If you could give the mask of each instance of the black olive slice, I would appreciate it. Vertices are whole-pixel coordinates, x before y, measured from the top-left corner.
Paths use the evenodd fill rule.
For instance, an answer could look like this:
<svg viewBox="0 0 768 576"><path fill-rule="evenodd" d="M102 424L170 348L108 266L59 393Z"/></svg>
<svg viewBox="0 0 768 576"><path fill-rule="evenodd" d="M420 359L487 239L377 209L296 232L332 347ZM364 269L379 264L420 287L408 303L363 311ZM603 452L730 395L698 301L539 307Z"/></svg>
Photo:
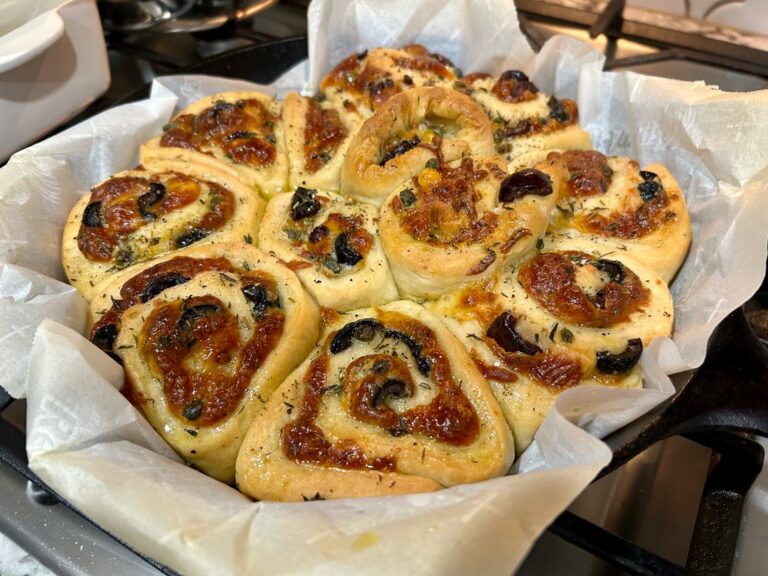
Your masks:
<svg viewBox="0 0 768 576"><path fill-rule="evenodd" d="M180 329L186 331L191 330L195 322L206 315L218 313L220 310L218 306L214 304L201 304L194 306L189 306L185 308L178 322Z"/></svg>
<svg viewBox="0 0 768 576"><path fill-rule="evenodd" d="M370 318L366 318L349 323L340 329L335 335L331 343L330 350L331 354L337 354L347 349L351 346L353 338L367 343L372 340L378 330L384 329L382 324L376 320Z"/></svg>
<svg viewBox="0 0 768 576"><path fill-rule="evenodd" d="M210 233L210 231L197 228L193 228L176 238L175 242L176 246L180 248L188 246L194 243L207 237Z"/></svg>
<svg viewBox="0 0 768 576"><path fill-rule="evenodd" d="M376 388L372 398L372 405L375 409L381 407L388 398L405 398L408 392L408 387L405 382L397 379L389 379Z"/></svg>
<svg viewBox="0 0 768 576"><path fill-rule="evenodd" d="M102 201L96 201L87 205L83 213L82 222L86 227L103 227L103 222L101 214Z"/></svg>
<svg viewBox="0 0 768 576"><path fill-rule="evenodd" d="M388 162L397 156L402 154L418 146L421 142L419 136L414 136L409 140L400 140L394 145L388 148L385 152L379 164L380 166L384 166Z"/></svg>
<svg viewBox="0 0 768 576"><path fill-rule="evenodd" d="M487 336L494 340L505 350L509 352L520 352L529 355L533 355L542 351L540 347L528 341L519 334L515 329L517 319L508 312L504 311L491 324L486 332Z"/></svg>
<svg viewBox="0 0 768 576"><path fill-rule="evenodd" d="M511 174L504 179L500 186L499 193L499 200L502 202L511 202L527 195L547 196L553 193L553 189L551 181L548 175L536 169L530 168L519 170Z"/></svg>
<svg viewBox="0 0 768 576"><path fill-rule="evenodd" d="M263 313L267 307L280 308L279 300L273 301L269 299L268 291L264 286L257 284L251 284L242 288L243 295L252 305L256 313Z"/></svg>
<svg viewBox="0 0 768 576"><path fill-rule="evenodd" d="M341 264L346 264L352 266L358 263L363 257L354 247L349 244L347 233L341 233L336 237L334 244L334 248L336 256L336 260Z"/></svg>
<svg viewBox="0 0 768 576"><path fill-rule="evenodd" d="M660 179L658 175L649 171L640 171L640 175L643 180L637 187L644 202L647 202L655 198L659 192L663 187Z"/></svg>
<svg viewBox="0 0 768 576"><path fill-rule="evenodd" d="M329 234L329 229L325 225L321 225L316 227L312 230L308 236L309 243L317 243Z"/></svg>
<svg viewBox="0 0 768 576"><path fill-rule="evenodd" d="M140 299L143 304L147 302L165 290L172 287L188 282L191 278L178 273L172 272L154 278L148 282L141 294Z"/></svg>
<svg viewBox="0 0 768 576"><path fill-rule="evenodd" d="M431 367L431 365L427 359L422 356L422 349L421 345L408 335L398 331L390 329L388 329L384 333L385 337L391 338L399 341L405 344L409 349L417 365L419 372L428 377Z"/></svg>
<svg viewBox="0 0 768 576"><path fill-rule="evenodd" d="M597 369L604 374L620 374L628 371L637 364L641 356L643 349L642 339L634 338L627 341L627 348L622 352L617 354L613 354L607 351L597 351L596 356L597 361L596 363Z"/></svg>
<svg viewBox="0 0 768 576"><path fill-rule="evenodd" d="M105 352L111 352L113 349L118 330L116 324L106 324L99 327L91 336L92 343Z"/></svg>
<svg viewBox="0 0 768 576"><path fill-rule="evenodd" d="M321 207L321 203L314 197L318 191L298 186L291 199L291 219L298 220L317 214Z"/></svg>
<svg viewBox="0 0 768 576"><path fill-rule="evenodd" d="M197 419L201 416L203 409L203 405L201 399L195 399L185 406L182 412L183 417L189 421L193 421Z"/></svg>
<svg viewBox="0 0 768 576"><path fill-rule="evenodd" d="M621 284L624 280L626 274L624 265L619 261L603 259L599 259L591 262L594 267L608 275L611 281Z"/></svg>
<svg viewBox="0 0 768 576"><path fill-rule="evenodd" d="M150 182L149 191L139 196L138 203L141 214L145 217L153 219L157 216L149 210L152 207L162 200L166 193L166 189L164 185L158 182Z"/></svg>
<svg viewBox="0 0 768 576"><path fill-rule="evenodd" d="M413 205L416 201L416 196L411 188L406 188L400 192L399 195L400 200L403 206L407 208Z"/></svg>

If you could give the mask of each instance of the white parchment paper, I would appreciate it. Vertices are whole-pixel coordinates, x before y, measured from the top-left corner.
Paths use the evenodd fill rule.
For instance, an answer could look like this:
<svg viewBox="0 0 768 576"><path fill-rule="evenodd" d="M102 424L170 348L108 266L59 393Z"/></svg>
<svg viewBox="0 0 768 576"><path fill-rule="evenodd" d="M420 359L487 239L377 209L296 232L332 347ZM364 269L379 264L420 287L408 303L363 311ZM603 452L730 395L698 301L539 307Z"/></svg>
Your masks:
<svg viewBox="0 0 768 576"><path fill-rule="evenodd" d="M510 574L545 527L579 494L610 459L610 450L598 439L655 406L674 391L667 374L699 365L704 358L707 340L719 321L751 295L763 279L768 231L768 174L763 149L768 137L768 93L728 94L706 86L630 74L601 72L603 57L575 39L552 38L536 56L520 34L512 4L505 0L350 0L315 0L309 11L310 61L296 67L269 88L203 76L171 77L155 80L150 100L115 108L14 156L0 174L0 383L15 396L28 396L28 453L32 469L76 507L139 550L185 574ZM67 213L78 197L109 174L136 165L139 144L157 134L177 109L208 93L250 87L282 94L291 89L311 92L328 68L349 53L373 46L420 42L447 55L467 72L521 68L545 91L578 99L582 124L592 135L597 148L609 154L629 154L646 164L657 160L667 165L685 190L694 230L691 252L674 285L676 325L674 340L658 339L642 357L646 389L629 391L584 386L562 394L512 476L424 495L291 504L253 503L234 490L185 466L119 392L123 371L81 336L85 321L86 304L63 280L59 261L60 237Z"/></svg>

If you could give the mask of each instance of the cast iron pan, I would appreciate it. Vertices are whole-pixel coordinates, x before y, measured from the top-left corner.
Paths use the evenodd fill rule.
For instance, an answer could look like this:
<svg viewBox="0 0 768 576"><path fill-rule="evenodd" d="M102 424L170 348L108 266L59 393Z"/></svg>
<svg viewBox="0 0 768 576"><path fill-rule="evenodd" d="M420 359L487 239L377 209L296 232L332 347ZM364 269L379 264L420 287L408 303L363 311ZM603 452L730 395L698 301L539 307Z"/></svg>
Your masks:
<svg viewBox="0 0 768 576"><path fill-rule="evenodd" d="M763 449L745 436L753 434L768 436L768 352L746 320L744 310L740 308L727 317L711 338L706 362L697 370L673 377L677 393L671 399L644 416L605 439L615 455L610 464L601 472L602 476L612 471L660 440L676 435L682 435L711 448L722 455L707 480L686 568L679 567L567 512L557 519L550 530L631 574L729 574L733 559L744 497L762 467ZM293 66L307 57L307 43L305 37L265 43L231 51L183 69L180 74L204 74L237 78L260 83L270 83ZM0 421L5 436L9 438L8 446L0 445L0 458L46 490L44 485L27 467L23 436ZM122 103L149 97L149 85L117 102ZM768 284L764 283L756 297L768 303ZM4 408L11 400L0 387L0 408ZM166 574L174 574L168 568L144 557L149 563ZM7 428L19 437L12 439L5 434Z"/></svg>

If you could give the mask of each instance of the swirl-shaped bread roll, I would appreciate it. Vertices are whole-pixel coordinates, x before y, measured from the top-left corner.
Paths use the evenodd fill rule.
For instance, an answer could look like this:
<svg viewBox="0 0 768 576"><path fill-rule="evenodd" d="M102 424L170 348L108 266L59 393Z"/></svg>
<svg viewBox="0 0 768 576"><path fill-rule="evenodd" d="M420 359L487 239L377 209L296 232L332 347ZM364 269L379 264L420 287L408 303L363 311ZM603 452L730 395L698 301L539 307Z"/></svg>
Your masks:
<svg viewBox="0 0 768 576"><path fill-rule="evenodd" d="M398 93L414 88L426 86L441 86L452 87L460 73L448 59L438 53L430 53L423 45L411 44L400 49L384 48L376 48L357 54L352 54L337 65L321 82L320 90L324 96L342 106L347 111L367 118L387 100Z"/></svg>
<svg viewBox="0 0 768 576"><path fill-rule="evenodd" d="M342 170L342 193L355 195L378 204L398 186L419 172L428 161L436 159L442 162L449 162L468 156L480 156L494 154L494 148L489 121L480 107L468 97L454 90L434 87L413 89L393 97L380 107L376 113L364 123L350 144Z"/></svg>
<svg viewBox="0 0 768 576"><path fill-rule="evenodd" d="M526 448L557 395L562 391L577 385L594 384L617 387L641 387L642 379L637 363L643 349L656 336L671 336L673 321L672 301L666 284L654 271L623 252L601 253L600 247L588 241L575 239L549 243L519 267L507 269L501 276L447 295L428 306L440 315L467 347L491 386L513 431L518 452Z"/></svg>
<svg viewBox="0 0 768 576"><path fill-rule="evenodd" d="M315 343L319 330L319 307L307 296L293 272L248 244L236 243L188 248L121 273L91 305L93 324L89 335L94 343L122 361L127 377L127 394L146 416L150 423L183 458L207 474L224 482L233 482L236 455L249 424L277 386L301 362Z"/></svg>
<svg viewBox="0 0 768 576"><path fill-rule="evenodd" d="M467 158L448 165L425 168L411 182L392 194L381 209L380 231L382 243L401 296L417 298L435 297L462 284L487 277L533 248L538 239L544 234L555 199L548 177L537 170L524 170L508 175L501 158L494 156L485 158Z"/></svg>
<svg viewBox="0 0 768 576"><path fill-rule="evenodd" d="M473 74L463 77L457 87L464 86L463 90L479 103L485 110L492 122L493 132L497 152L510 162L515 158L532 150L547 149L591 149L591 137L578 126L578 108L575 101L568 99L559 99L541 93L523 72L516 70L508 70L496 78L488 74Z"/></svg>
<svg viewBox="0 0 768 576"><path fill-rule="evenodd" d="M295 192L278 195L269 202L259 234L259 247L263 250L272 253L284 261L295 271L305 287L322 306L338 310L348 310L390 302L398 298L398 293L378 237L378 212L373 205L329 193L323 193L300 187Z"/></svg>
<svg viewBox="0 0 768 576"><path fill-rule="evenodd" d="M300 186L335 191L339 191L342 166L347 149L352 138L362 123L360 116L346 111L341 107L328 100L304 97L294 93L288 93L283 104L283 121L290 167L290 186L294 188Z"/></svg>
<svg viewBox="0 0 768 576"><path fill-rule="evenodd" d="M653 164L641 170L637 162L625 157L608 157L596 151L570 151L562 153L553 152L535 166L550 176L558 193L558 204L549 227L549 234L576 237L588 236L592 242L602 243L604 252L618 249L625 251L653 269L667 282L671 281L684 259L691 242L691 226L683 194L674 178L663 165Z"/></svg>
<svg viewBox="0 0 768 576"><path fill-rule="evenodd" d="M315 351L274 393L263 417L256 418L246 437L237 460L237 486L252 498L272 500L290 500L338 498L422 492L503 475L513 460L512 438L491 391L459 342L435 316L413 302L399 301L377 309L363 309L339 317L331 323Z"/></svg>
<svg viewBox="0 0 768 576"><path fill-rule="evenodd" d="M140 169L121 172L101 183L80 199L70 212L65 225L62 243L62 264L69 280L89 302L97 292L98 286L120 270L132 265L192 244L239 241L255 236L265 205L264 201L253 193L236 178L209 166L194 164L178 165L175 170L170 170L160 163L156 170Z"/></svg>
<svg viewBox="0 0 768 576"><path fill-rule="evenodd" d="M142 165L152 168L159 161L163 161L165 166L175 169L189 162L204 164L227 172L267 198L287 189L289 171L280 104L273 97L257 92L229 92L209 96L195 102L182 111L165 126L163 135L153 139L143 145L140 152Z"/></svg>

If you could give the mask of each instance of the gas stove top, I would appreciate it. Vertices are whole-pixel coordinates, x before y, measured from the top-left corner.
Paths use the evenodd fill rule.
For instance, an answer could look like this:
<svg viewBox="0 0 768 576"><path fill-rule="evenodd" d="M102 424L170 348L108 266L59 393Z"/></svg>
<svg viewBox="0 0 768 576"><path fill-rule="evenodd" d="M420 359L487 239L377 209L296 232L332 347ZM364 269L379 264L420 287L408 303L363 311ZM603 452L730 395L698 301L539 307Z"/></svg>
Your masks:
<svg viewBox="0 0 768 576"><path fill-rule="evenodd" d="M526 575L567 574L648 574L685 573L678 567L687 564L692 573L706 573L706 559L688 556L691 541L696 541L697 516L706 503L701 496L712 488L712 465L730 451L754 465L744 464L742 480L732 480L746 492L761 464L763 453L726 435L720 437L674 437L650 447L592 485L539 541L517 573ZM607 68L689 80L701 80L729 91L768 89L768 41L761 34L741 32L695 20L683 20L623 6L624 2L576 0L517 1L521 25L532 44L538 48L551 35L564 33L586 41L607 55ZM143 559L28 480L24 450L24 402L9 400L0 388L0 529L59 574L173 574L168 569ZM225 17L219 25L194 28L188 24L196 12L186 12L187 24L175 27L172 19L147 30L113 30L106 33L113 82L108 92L68 126L142 91L154 77L184 71L226 51L306 35L306 0L259 2L254 14ZM745 306L747 316L758 335L768 339L768 290L763 291ZM735 567L749 573L743 548ZM748 507L746 516L754 523L759 514ZM12 570L0 560L0 573ZM702 41L702 25L710 32ZM12 549L0 543L0 553ZM768 486L768 476L759 480Z"/></svg>

